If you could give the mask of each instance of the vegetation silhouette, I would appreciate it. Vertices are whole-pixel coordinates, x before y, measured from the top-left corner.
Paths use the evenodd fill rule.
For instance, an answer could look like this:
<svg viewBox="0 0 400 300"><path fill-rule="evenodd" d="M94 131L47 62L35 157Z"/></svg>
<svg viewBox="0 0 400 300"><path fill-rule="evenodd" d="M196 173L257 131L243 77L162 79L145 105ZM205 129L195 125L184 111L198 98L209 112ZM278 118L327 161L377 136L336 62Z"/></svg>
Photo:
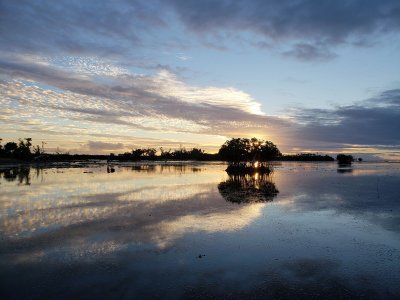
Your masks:
<svg viewBox="0 0 400 300"><path fill-rule="evenodd" d="M169 149L167 150L160 146L160 155L156 155L158 151L154 148L140 149L142 148L135 149L130 152L126 152L122 154L119 154L116 156L113 154L110 155L110 159L121 161L127 161L150 160L194 160L205 161L218 160L217 154L210 154L199 148L193 148L188 150L183 147L173 150Z"/></svg>
<svg viewBox="0 0 400 300"><path fill-rule="evenodd" d="M339 165L351 165L354 160L354 159L352 155L338 154L336 158L337 161Z"/></svg>
<svg viewBox="0 0 400 300"><path fill-rule="evenodd" d="M258 173L263 174L267 174L271 172L270 166L268 166L268 162L274 160L282 155L276 145L269 141L259 140L256 138L246 139L248 138L232 138L224 143L219 150L218 155L221 159L228 162L228 168L225 170L230 174L253 174Z"/></svg>
<svg viewBox="0 0 400 300"><path fill-rule="evenodd" d="M227 170L231 173L239 174L244 173L253 174L257 172L268 174L271 170L268 163L271 161L332 161L335 159L327 155L322 155L310 153L303 153L292 155L283 155L274 143L255 138L233 138L227 141L222 145L217 153L207 153L200 148L186 149L184 146L174 150L161 147L158 150L154 148L139 148L133 149L129 152L118 154L110 153L109 155L60 153L58 150L56 153L45 153L44 146L46 143L42 141L42 146L37 145L33 146L31 138L20 139L16 142L11 141L2 146L0 137L0 161L12 162L12 160L28 162L33 161L38 162L63 162L97 160L118 161L138 161L147 160L152 161L185 160L208 161L227 161L229 166ZM340 154L339 158L344 155Z"/></svg>
<svg viewBox="0 0 400 300"><path fill-rule="evenodd" d="M30 168L28 167L14 167L12 168L0 169L0 178L2 177L7 181L9 182L18 181L20 185L30 185L30 179L31 181L30 174Z"/></svg>
<svg viewBox="0 0 400 300"><path fill-rule="evenodd" d="M227 161L232 164L236 164L241 162L258 161L270 161L282 155L276 145L269 141L259 140L256 138L246 139L248 138L233 138L226 141L220 148L218 153L221 159Z"/></svg>
<svg viewBox="0 0 400 300"><path fill-rule="evenodd" d="M24 139L19 139L19 143L13 142L9 142L2 146L1 143L2 139L0 139L0 158L18 159L19 160L28 161L42 154L44 150L38 144L36 147L32 147L32 138L26 138Z"/></svg>
<svg viewBox="0 0 400 300"><path fill-rule="evenodd" d="M299 153L301 154L289 155L282 155L281 157L277 158L277 160L282 161L334 161L334 158L328 155L322 155L311 153Z"/></svg>
<svg viewBox="0 0 400 300"><path fill-rule="evenodd" d="M252 175L248 174L234 175L229 175L228 179L218 184L218 188L219 192L224 199L229 202L241 204L242 203L246 203L267 202L272 201L276 197L279 192L275 185L271 180L270 176L265 174L259 174L257 173Z"/></svg>

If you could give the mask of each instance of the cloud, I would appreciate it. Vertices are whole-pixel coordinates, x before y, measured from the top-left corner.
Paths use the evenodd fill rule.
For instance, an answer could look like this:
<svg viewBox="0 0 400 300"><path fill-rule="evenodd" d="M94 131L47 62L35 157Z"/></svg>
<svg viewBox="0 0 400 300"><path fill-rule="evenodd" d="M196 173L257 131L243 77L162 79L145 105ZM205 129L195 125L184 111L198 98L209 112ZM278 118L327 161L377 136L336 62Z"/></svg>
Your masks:
<svg viewBox="0 0 400 300"><path fill-rule="evenodd" d="M174 148L178 142L188 146L198 146L215 151L217 146L223 143L227 136L238 136L269 135L269 139L276 140L277 127L281 134L287 127L285 121L275 117L265 115L261 110L261 105L247 93L232 87L194 86L188 85L168 70L161 70L154 75L141 75L116 71L113 65L107 66L106 71L101 61L97 67L97 60L88 60L72 57L62 58L67 62L74 62L71 67L59 66L54 60L34 55L12 55L0 57L0 71L4 80L0 82L1 89L0 110L2 117L0 123L6 125L2 134L15 135L15 132L30 134L35 139L48 140L48 136L59 137L60 140L75 139L75 145L65 146L55 143L47 148L61 147L67 151L80 153L87 152L106 153L105 145L89 146L88 141L99 140L103 142L118 144L122 141L142 140L146 137L158 137L158 143L151 143L157 147L162 146ZM139 146L150 146L148 141Z"/></svg>
<svg viewBox="0 0 400 300"><path fill-rule="evenodd" d="M5 75L18 80L27 80L53 87L61 90L46 89L23 83L3 83L5 92L8 96L8 107L12 106L11 102L17 102L39 108L43 111L51 109L59 110L63 116L75 120L79 119L94 122L125 125L143 129L168 130L203 133L226 134L234 127L238 126L257 129L261 127L266 128L281 121L277 118L265 116L261 109L261 105L248 94L235 88L206 87L190 86L179 80L177 76L164 69L153 76L149 76L130 74L113 74L112 79L108 76L98 80L99 74L76 73L71 70L67 72L63 69L49 63L37 63L28 59L19 60L15 57L12 62L0 60L0 71Z"/></svg>
<svg viewBox="0 0 400 300"><path fill-rule="evenodd" d="M263 0L244 1L222 0L199 1L193 0L144 1L79 1L32 1L1 1L0 30L0 51L11 52L37 53L51 55L96 56L125 62L144 55L141 49L172 48L182 50L193 45L193 37L197 37L204 47L223 50L227 47L226 41L239 38L246 41L245 34L250 33L256 37L249 43L258 46L278 47L284 55L302 59L330 59L334 57L331 47L343 44L348 44L360 46L369 45L388 33L399 33L400 23L400 3L395 0L316 1L304 0L293 1ZM187 55L178 55L178 59L189 59ZM293 45L287 50L288 45Z"/></svg>
<svg viewBox="0 0 400 300"><path fill-rule="evenodd" d="M261 0L249 1L220 1L172 0L168 2L173 5L178 15L187 28L201 36L213 35L222 32L250 32L265 38L264 45L279 44L289 41L297 41L292 50L283 52L299 58L308 60L314 57L320 60L322 52L325 59L335 57L326 50L322 51L318 45L328 47L343 44L362 45L371 44L371 39L379 40L378 35L394 32L399 34L400 28L400 3L394 0L378 1L369 0L365 1L360 0L350 1L312 1L308 0L290 1L265 1Z"/></svg>
<svg viewBox="0 0 400 300"><path fill-rule="evenodd" d="M16 51L48 53L91 54L95 53L101 56L111 56L129 52L129 48L133 46L139 46L149 27L158 27L164 23L159 14L148 13L155 10L146 1L120 1L116 3L93 1L89 0L84 2L78 1L45 1L35 2L22 0L17 2L9 1L2 1L0 24L1 31L0 38L1 49L9 51Z"/></svg>
<svg viewBox="0 0 400 300"><path fill-rule="evenodd" d="M97 152L103 150L121 150L125 148L124 144L120 143L111 143L96 141L89 141L87 145L88 145L89 150Z"/></svg>
<svg viewBox="0 0 400 300"><path fill-rule="evenodd" d="M325 40L331 43L339 43L354 35L362 35L374 33L378 31L382 32L389 31L398 31L400 9L400 4L396 1L354 1L350 2L326 1L311 1L307 0L293 1L220 1L213 1L201 2L193 0L186 1L178 0L171 0L176 10L187 25L194 31L201 31L220 28L247 29L257 31L266 36L279 39L287 37L306 38Z"/></svg>
<svg viewBox="0 0 400 300"><path fill-rule="evenodd" d="M261 105L247 93L232 87L202 87L188 85L171 72L163 69L154 75L140 75L121 72L82 72L73 67L67 71L48 60L22 56L8 61L0 58L0 70L6 80L0 82L1 88L0 110L3 124L13 125L12 132L40 132L57 136L82 136L82 128L90 138L81 143L87 151L106 151L107 144L90 147L88 143L96 137L112 138L115 145L121 143L121 136L127 139L156 136L170 146L175 141L164 137L174 135L179 142L192 145L203 144L218 146L228 137L244 136L249 137L255 136L274 141L284 151L292 152L296 149L319 151L380 152L376 149L394 157L400 147L400 137L397 130L400 126L400 89L395 89L384 91L376 97L357 102L351 105L335 107L330 109L309 109L299 108L291 111L290 115L282 118L266 115L261 109ZM89 69L102 70L96 66L96 61L92 61ZM113 70L112 64L107 70ZM112 142L102 139L100 142Z"/></svg>
<svg viewBox="0 0 400 300"><path fill-rule="evenodd" d="M180 53L176 56L179 60L186 61L191 59L193 58L182 53Z"/></svg>
<svg viewBox="0 0 400 300"><path fill-rule="evenodd" d="M140 133L142 138L155 134L169 136L161 139L174 143L172 135L186 137L186 143L195 144L188 135L222 139L233 136L262 136L289 147L308 149L350 148L354 145L365 148L375 146L383 147L399 145L399 90L387 91L375 98L351 105L321 110L297 109L289 119L266 115L262 109L261 104L248 93L231 86L198 86L188 84L175 74L179 67L156 62L150 59L138 61L137 56L147 57L141 51L151 45L157 55L165 49L153 46L176 47L181 49L169 52L175 59L188 60L184 47L191 47L192 37L197 37L205 47L225 47L226 40L240 38L255 46L270 49L276 47L283 55L306 61L331 59L335 57L333 50L343 44L366 44L387 33L398 33L400 29L400 3L396 1L290 1L184 1L172 0L159 2L133 1L106 2L90 1L47 1L2 1L0 5L0 57L1 91L0 123L4 125L0 132L39 132L56 135L85 136L84 145L98 136L121 138ZM133 66L157 70L157 74L137 74L128 69ZM191 38L182 42L180 35Z"/></svg>
<svg viewBox="0 0 400 300"><path fill-rule="evenodd" d="M329 50L328 50L326 46L318 46L310 44L302 43L297 43L292 49L285 52L283 52L283 55L296 58L300 60L309 61L315 60L319 60L323 61L332 59L337 56Z"/></svg>
<svg viewBox="0 0 400 300"><path fill-rule="evenodd" d="M304 109L296 110L293 114L294 119L301 124L301 135L305 140L318 142L318 141L344 144L372 145L383 147L386 145L395 145L398 149L400 146L400 134L398 130L400 127L400 89L395 89L382 92L376 97L351 105L345 106L341 106L331 109Z"/></svg>
<svg viewBox="0 0 400 300"><path fill-rule="evenodd" d="M48 59L47 61L52 64L64 69L66 71L70 70L73 72L81 74L100 76L110 77L120 76L129 73L128 70L111 64L102 62L99 58L93 57L79 57L63 56L59 57L55 56Z"/></svg>

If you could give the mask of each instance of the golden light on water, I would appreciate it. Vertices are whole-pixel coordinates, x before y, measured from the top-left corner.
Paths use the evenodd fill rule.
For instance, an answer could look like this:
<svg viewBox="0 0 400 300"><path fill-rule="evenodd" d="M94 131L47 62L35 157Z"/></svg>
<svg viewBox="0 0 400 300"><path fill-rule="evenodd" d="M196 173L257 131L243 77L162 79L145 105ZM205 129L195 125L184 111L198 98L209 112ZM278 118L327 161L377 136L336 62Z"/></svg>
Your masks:
<svg viewBox="0 0 400 300"><path fill-rule="evenodd" d="M5 190L0 195L0 210L10 212L0 218L0 226L8 237L16 236L38 238L44 232L59 239L58 230L66 231L70 228L79 228L76 233L79 243L74 240L74 246L65 250L73 257L91 245L90 252L101 253L116 251L129 242L140 242L153 243L158 247L166 247L189 232L225 232L243 229L261 215L262 204L256 204L243 207L230 205L218 194L217 185L226 176L220 164L208 164L206 168L201 165L151 165L146 168L138 168L118 166L112 176L102 167L72 168L59 170L53 168L41 170L36 174L33 170L27 173L30 185L15 185L15 182L7 181L0 175L0 182ZM100 248L96 250L90 236L90 232L98 230L96 220L105 220L114 226L130 227L128 231L114 236L112 247L100 242L95 244ZM43 256L35 252L35 255L27 255L32 259ZM165 211L160 213L160 206ZM212 207L211 211L206 207Z"/></svg>

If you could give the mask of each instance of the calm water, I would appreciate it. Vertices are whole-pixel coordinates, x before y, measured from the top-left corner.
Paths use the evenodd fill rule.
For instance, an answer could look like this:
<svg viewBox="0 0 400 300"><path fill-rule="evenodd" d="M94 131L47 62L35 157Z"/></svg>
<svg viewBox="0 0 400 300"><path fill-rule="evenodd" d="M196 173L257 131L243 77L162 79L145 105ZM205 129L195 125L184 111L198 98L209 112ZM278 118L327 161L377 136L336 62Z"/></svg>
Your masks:
<svg viewBox="0 0 400 300"><path fill-rule="evenodd" d="M354 164L352 168L339 168L333 163L287 163L277 164L272 175L266 177L228 178L223 164L176 164L170 165L114 165L114 172L105 166L77 165L73 167L34 169L0 169L0 294L2 299L88 298L147 299L204 298L278 298L282 299L304 298L374 298L391 299L400 298L400 164L376 163ZM262 190L267 185L269 191Z"/></svg>

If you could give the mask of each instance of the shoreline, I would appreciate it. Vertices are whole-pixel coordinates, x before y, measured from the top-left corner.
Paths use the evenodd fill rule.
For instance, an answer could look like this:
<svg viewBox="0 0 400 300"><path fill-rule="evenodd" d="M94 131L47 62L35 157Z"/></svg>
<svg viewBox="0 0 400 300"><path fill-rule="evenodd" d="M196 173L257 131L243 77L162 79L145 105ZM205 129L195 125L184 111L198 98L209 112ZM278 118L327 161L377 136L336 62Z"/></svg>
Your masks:
<svg viewBox="0 0 400 300"><path fill-rule="evenodd" d="M82 159L62 161L63 160L45 161L41 161L37 162L33 161L20 161L13 159L0 159L0 168L29 167L84 167L89 165L93 166L122 165L146 164L163 165L186 164L201 164L206 163L227 164L229 163L221 160L147 160L125 161L116 160L98 159ZM313 161L306 160L304 161L300 160L296 161L290 160L275 160L268 163L275 164L283 162L294 163L318 163L337 164L337 161L321 161L317 160ZM400 161L365 161L361 162L353 162L353 165L376 163L388 163L386 164L400 163Z"/></svg>

